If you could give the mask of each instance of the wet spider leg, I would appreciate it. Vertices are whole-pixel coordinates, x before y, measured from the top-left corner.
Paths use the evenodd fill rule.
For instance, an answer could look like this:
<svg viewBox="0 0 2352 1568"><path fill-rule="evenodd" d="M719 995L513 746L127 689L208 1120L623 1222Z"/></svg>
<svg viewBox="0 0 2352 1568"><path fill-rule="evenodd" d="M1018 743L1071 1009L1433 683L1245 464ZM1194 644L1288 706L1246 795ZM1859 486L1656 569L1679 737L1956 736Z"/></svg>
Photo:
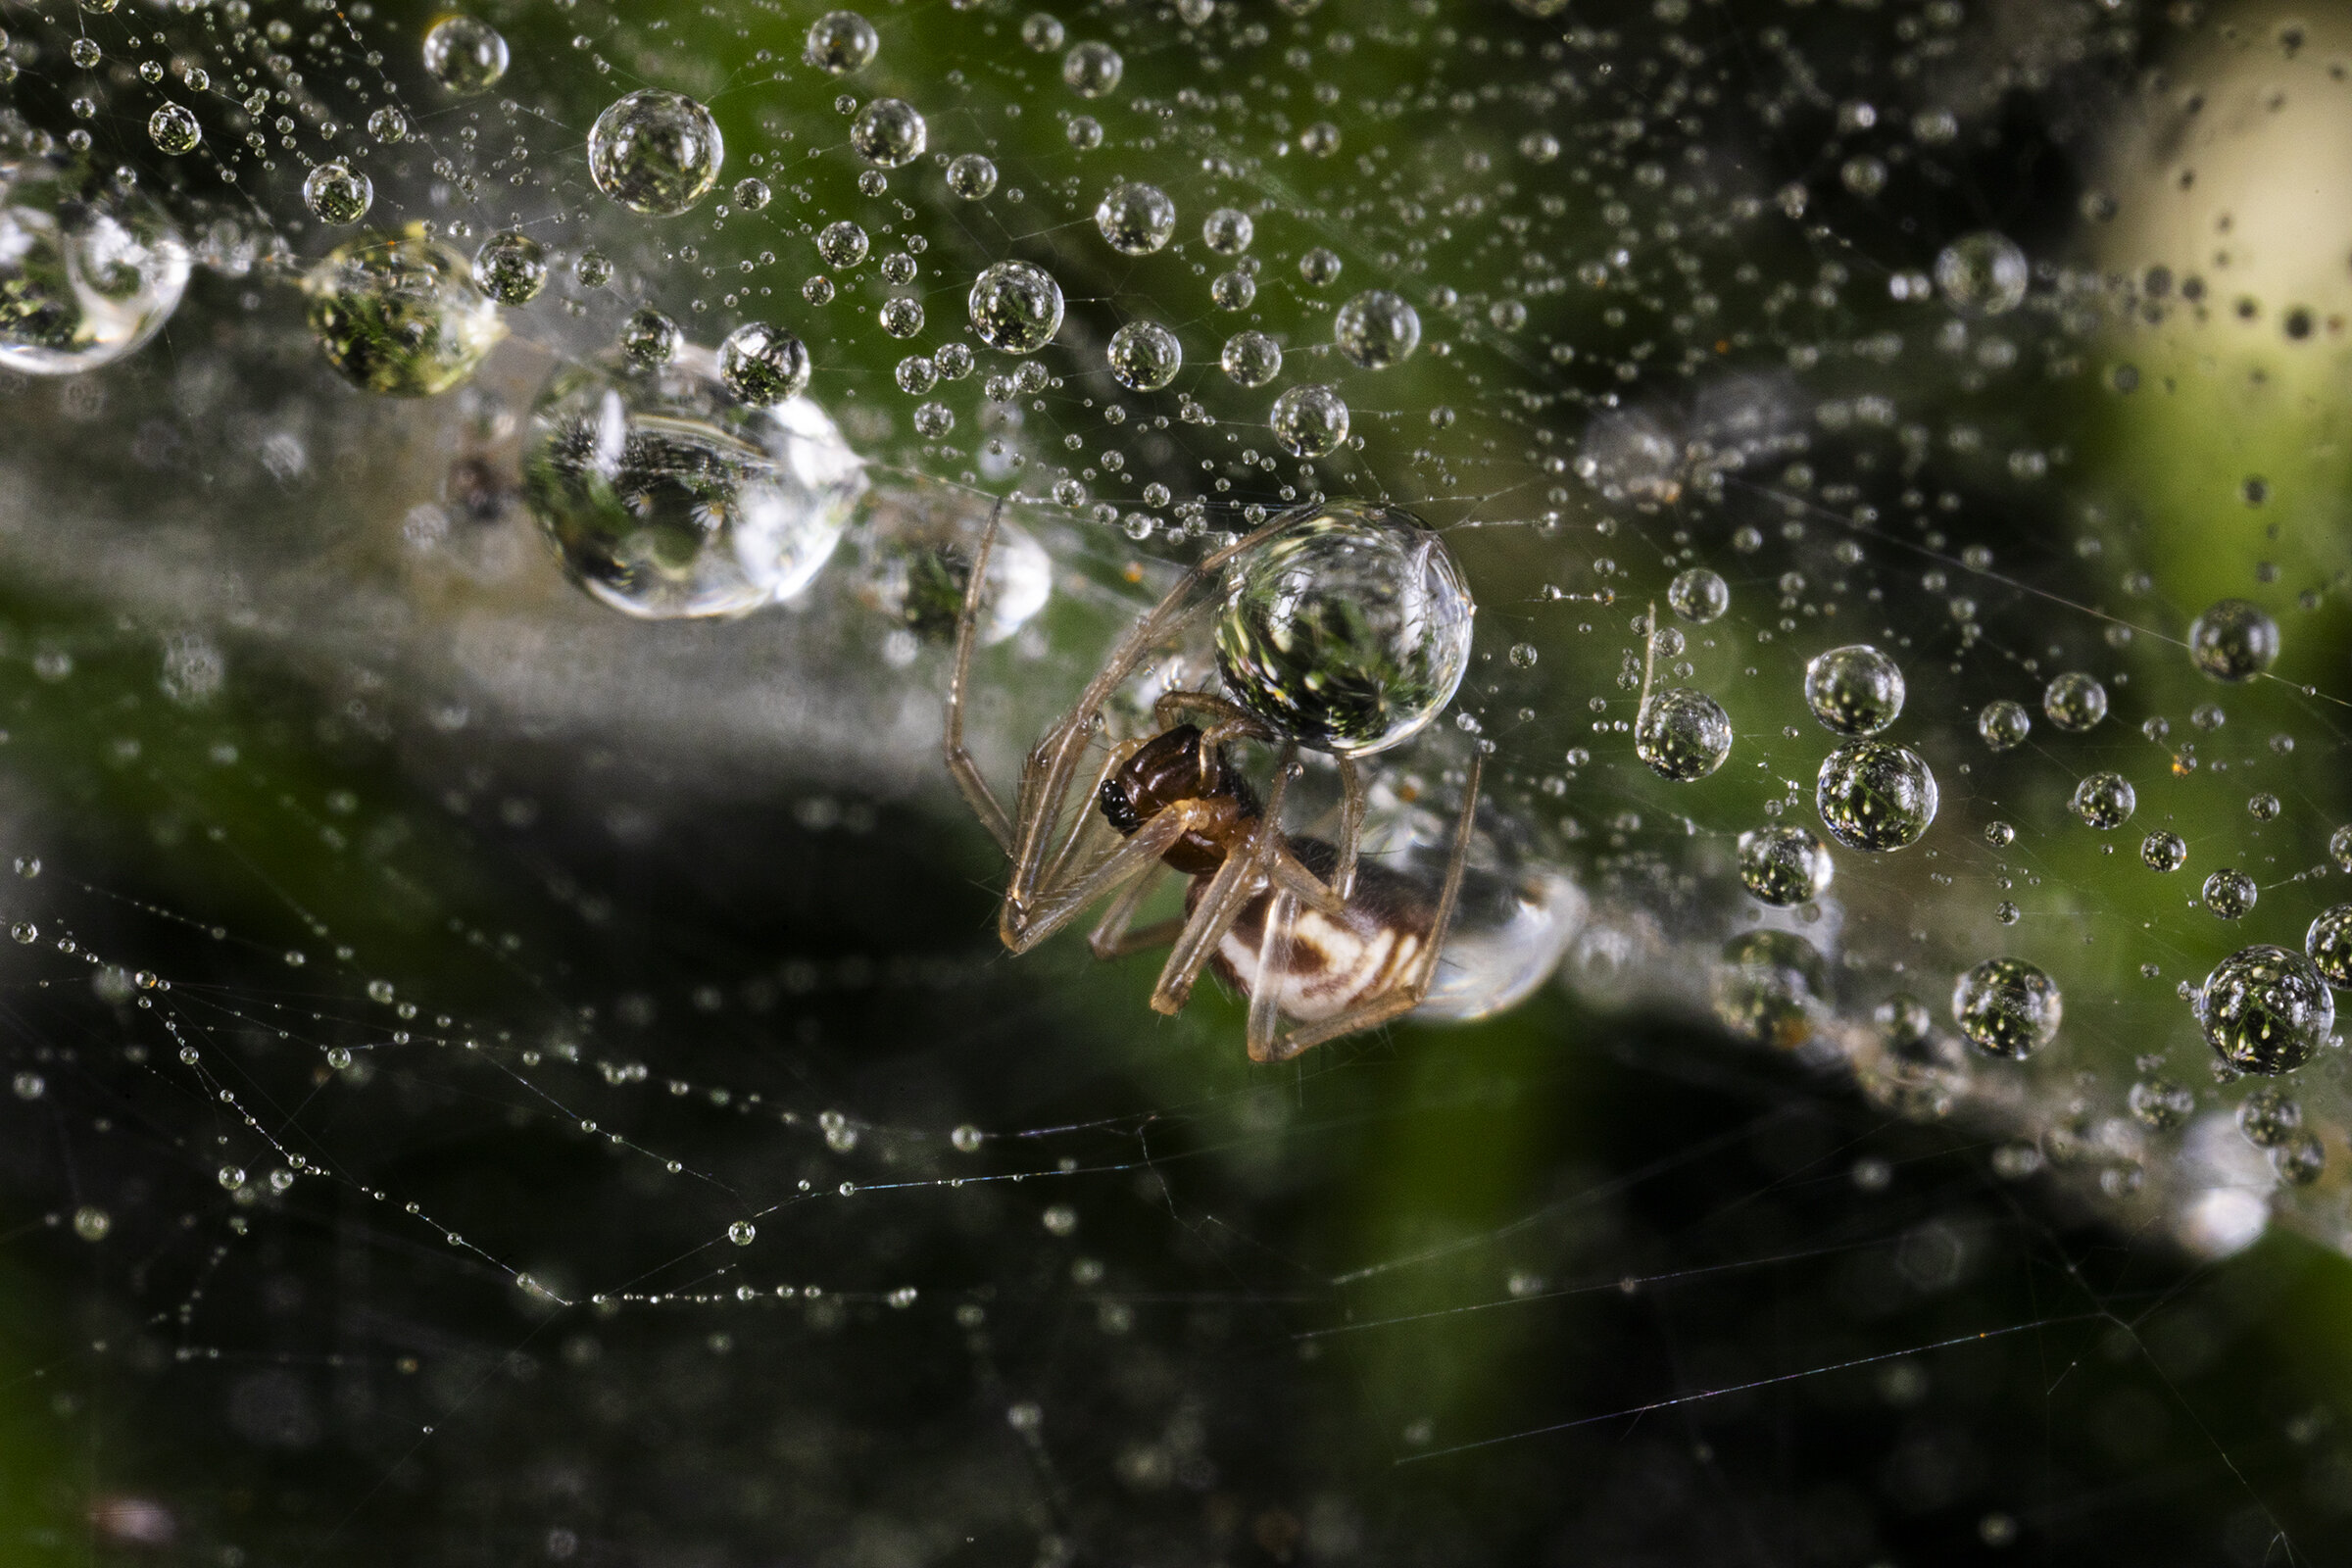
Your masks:
<svg viewBox="0 0 2352 1568"><path fill-rule="evenodd" d="M1142 874L1116 898L1088 939L1090 950L1098 959L1110 960L1145 949L1169 945L1181 931L1185 921L1180 917L1159 921L1135 932L1129 928L1139 909L1157 886L1168 868L1163 861Z"/></svg>
<svg viewBox="0 0 2352 1568"><path fill-rule="evenodd" d="M1170 1015L1183 1008L1200 972L1250 899L1260 891L1266 880L1265 865L1280 849L1279 813L1295 762L1297 747L1293 742L1285 747L1265 812L1248 842L1230 852L1214 875L1175 942L1150 1003L1154 1009Z"/></svg>
<svg viewBox="0 0 2352 1568"><path fill-rule="evenodd" d="M980 602L985 584L987 566L1005 500L1000 496L993 507L975 557L957 621L956 644L946 712L943 746L947 766L969 805L1004 852L1012 850L1012 824L977 767L963 740L963 710Z"/></svg>
<svg viewBox="0 0 2352 1568"><path fill-rule="evenodd" d="M1293 933L1298 906L1296 896L1286 892L1273 897L1259 946L1258 960L1248 1011L1248 1049L1252 1060L1266 1060L1281 1027L1280 996L1287 979Z"/></svg>
<svg viewBox="0 0 2352 1568"><path fill-rule="evenodd" d="M1457 904L1473 829L1484 759L1474 754L1465 784L1462 807L1439 903L1422 953L1416 960L1412 976L1383 996L1326 1021L1301 1026L1286 1038L1261 1040L1253 1028L1249 1043L1252 1060L1275 1062L1289 1060L1312 1047L1346 1035L1377 1027L1412 1010L1424 1000L1435 977Z"/></svg>
<svg viewBox="0 0 2352 1568"><path fill-rule="evenodd" d="M1017 955L1029 951L1116 888L1152 869L1181 837L1209 817L1209 809L1201 803L1185 800L1157 813L1085 873L1049 892L1030 906L1016 906L1007 901L1001 910L1000 933L1006 947Z"/></svg>

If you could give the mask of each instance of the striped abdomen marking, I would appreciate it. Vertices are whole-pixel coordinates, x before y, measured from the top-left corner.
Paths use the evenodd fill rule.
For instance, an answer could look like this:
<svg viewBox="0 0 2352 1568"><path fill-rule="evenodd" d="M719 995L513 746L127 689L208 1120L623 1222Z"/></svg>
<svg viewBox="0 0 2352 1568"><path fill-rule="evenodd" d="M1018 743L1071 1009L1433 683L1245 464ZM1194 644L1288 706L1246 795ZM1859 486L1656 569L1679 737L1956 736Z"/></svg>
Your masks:
<svg viewBox="0 0 2352 1568"><path fill-rule="evenodd" d="M1276 1005L1283 1014L1298 1022L1322 1022L1391 992L1410 975L1424 949L1435 910L1424 888L1411 879L1367 863L1359 867L1356 889L1342 920L1302 907L1296 916ZM1271 894L1261 894L1248 904L1215 952L1211 965L1222 979L1246 996L1254 995ZM1312 840L1296 840L1292 848L1317 873L1329 875L1328 848Z"/></svg>

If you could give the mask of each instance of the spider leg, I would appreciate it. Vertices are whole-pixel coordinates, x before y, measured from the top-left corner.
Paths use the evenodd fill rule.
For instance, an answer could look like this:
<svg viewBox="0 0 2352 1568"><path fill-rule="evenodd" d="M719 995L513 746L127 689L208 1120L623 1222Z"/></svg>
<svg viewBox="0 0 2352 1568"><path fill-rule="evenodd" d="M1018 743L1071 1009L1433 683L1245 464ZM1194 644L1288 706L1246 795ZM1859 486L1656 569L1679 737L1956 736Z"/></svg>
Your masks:
<svg viewBox="0 0 2352 1568"><path fill-rule="evenodd" d="M1253 1060L1266 1061L1277 1046L1282 1020L1279 1002L1287 977L1293 931L1298 910L1298 898L1289 892L1277 894L1271 902L1259 947L1258 960L1249 1004L1247 1039L1249 1054Z"/></svg>
<svg viewBox="0 0 2352 1568"><path fill-rule="evenodd" d="M1057 849L1048 859L1040 880L1041 886L1052 887L1067 879L1092 830L1110 831L1108 822L1094 808L1104 782L1146 743L1141 739L1131 739L1110 749L1092 785L1079 800L1079 806Z"/></svg>
<svg viewBox="0 0 2352 1568"><path fill-rule="evenodd" d="M1082 874L1045 890L1032 905L1015 905L1008 895L1000 911L1000 934L1006 947L1017 955L1029 951L1116 888L1150 870L1172 845L1209 814L1203 804L1185 800L1157 813Z"/></svg>
<svg viewBox="0 0 2352 1568"><path fill-rule="evenodd" d="M1001 496L994 505L975 556L957 622L956 651L947 704L943 747L947 766L968 804L1004 852L1012 851L1013 825L983 777L963 741L964 701L986 571L1004 503Z"/></svg>
<svg viewBox="0 0 2352 1568"><path fill-rule="evenodd" d="M1159 921L1139 930L1129 930L1137 912L1159 883L1166 868L1163 862L1137 877L1114 901L1088 939L1090 949L1098 959L1108 960L1150 948L1163 946L1173 941L1185 923L1180 917Z"/></svg>
<svg viewBox="0 0 2352 1568"><path fill-rule="evenodd" d="M1410 976L1382 996L1325 1021L1302 1025L1279 1042L1269 1041L1267 1054L1258 1054L1258 1037L1253 1033L1250 1041L1252 1060L1285 1062L1318 1044L1352 1033L1375 1028L1419 1006L1433 982L1456 907L1473 829L1484 759L1474 753L1470 765L1453 848L1448 860L1441 895L1423 951L1416 959Z"/></svg>
<svg viewBox="0 0 2352 1568"><path fill-rule="evenodd" d="M1200 972L1251 898L1257 895L1266 881L1265 864L1280 848L1279 816L1296 754L1296 745L1286 747L1265 810L1250 840L1227 854L1175 941L1150 1003L1154 1009L1170 1015L1184 1007Z"/></svg>
<svg viewBox="0 0 2352 1568"><path fill-rule="evenodd" d="M1342 901L1351 897L1366 811L1366 794L1360 770L1352 759L1339 756L1336 760L1343 793L1338 865L1330 885Z"/></svg>
<svg viewBox="0 0 2352 1568"><path fill-rule="evenodd" d="M1187 715L1206 716L1230 733L1260 739L1272 739L1272 733L1262 721L1236 703L1207 692L1175 691L1162 694L1153 704L1153 721L1162 729L1172 728Z"/></svg>

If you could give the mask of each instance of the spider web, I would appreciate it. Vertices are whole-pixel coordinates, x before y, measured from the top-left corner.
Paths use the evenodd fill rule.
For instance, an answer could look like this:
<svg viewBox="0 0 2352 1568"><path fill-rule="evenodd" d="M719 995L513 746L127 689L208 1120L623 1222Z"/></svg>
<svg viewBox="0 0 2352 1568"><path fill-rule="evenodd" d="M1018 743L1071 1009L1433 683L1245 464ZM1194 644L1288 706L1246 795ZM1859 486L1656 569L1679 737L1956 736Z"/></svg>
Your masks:
<svg viewBox="0 0 2352 1568"><path fill-rule="evenodd" d="M805 10L504 9L514 95L453 99L420 74L408 8L23 9L15 134L86 132L160 194L204 263L165 336L94 375L9 382L5 686L11 853L6 1248L17 1323L0 1347L1 1526L26 1560L698 1563L1620 1561L2331 1560L2352 1510L2335 1356L2348 1168L2338 1051L2279 1083L2325 1158L2299 1186L2238 1125L2256 1082L2218 1072L2178 987L2251 941L2297 948L2339 878L2342 254L2301 234L2272 168L2330 170L2346 39L2259 11L2014 6L1363 7L1100 8L1037 49L1015 10L884 7L876 65L839 83L797 61ZM1001 867L936 767L942 648L890 599L892 529L927 507L968 525L1004 491L1051 563L1049 606L982 658L973 738L998 780L1178 566L1282 506L1328 494L1391 500L1445 529L1483 609L1477 666L1444 731L1384 771L1393 806L1487 744L1492 845L1561 875L1558 980L1494 1020L1342 1042L1277 1073L1248 1067L1232 998L1149 1014L1150 958L1095 967L1064 942L1013 963L988 932ZM739 623L627 623L562 583L512 487L535 387L655 302L706 343L754 315L793 324L882 498L808 597ZM462 248L516 224L556 252L556 281L466 390L416 406L363 402L318 367L284 268L339 241L299 206L300 169L334 151L375 179L378 224L425 217ZM1739 891L1738 835L1817 818L1806 661L1857 641L1894 657L1941 809L1913 849L1837 855L1823 898L1778 911ZM632 222L586 181L586 123L641 84L705 98L770 204ZM962 339L970 274L1008 255L1054 272L1071 313L1051 353L903 392L898 362ZM2066 998L2057 1042L2021 1063L1963 1048L1945 1006L1955 975L1996 954L2034 962ZM863 191L834 93L914 102L938 154L986 153L997 193L960 202L927 161ZM1722 769L1671 784L1633 748L1643 659L1731 714ZM2281 628L2272 673L2225 687L2187 658L2189 620L2222 597L2260 602ZM1367 372L1330 348L1336 306L1371 286L1414 302L1425 339L1408 363ZM2033 259L2017 309L1964 310L1931 275L1945 245L1989 228ZM1115 177L1161 184L1182 216L1165 253L1115 258L1090 215ZM1276 391L1332 383L1360 441L1305 463L1266 427ZM1131 393L1102 368L1112 329L1147 318L1178 333L1189 365L1165 392ZM827 269L812 235L847 217L913 272ZM1284 340L1280 379L1241 388L1214 362L1245 324ZM2092 672L2112 710L2079 735L2046 717L2045 683ZM142 128L163 96L197 105L205 152L162 161ZM2098 769L2136 785L2130 823L2097 833L2067 803ZM1061 51L1093 38L1125 60L1117 93L1075 97ZM1725 579L1722 619L1678 619L1668 585L1692 566ZM1896 991L1928 1004L1936 1034L1907 1054L1873 1020ZM1989 752L1976 718L2004 697L2034 715L2026 745ZM2253 875L2255 908L2224 921L2197 885L2224 866ZM2134 1115L2131 1091L2162 1076L2188 1093L2183 1126ZM1258 225L1241 259L1193 237L1228 204ZM2184 837L2188 868L2160 874L2136 851L2159 828ZM392 103L414 129L396 145L349 129ZM911 339L879 324L888 298L922 303ZM593 287L568 263L593 245L618 271Z"/></svg>

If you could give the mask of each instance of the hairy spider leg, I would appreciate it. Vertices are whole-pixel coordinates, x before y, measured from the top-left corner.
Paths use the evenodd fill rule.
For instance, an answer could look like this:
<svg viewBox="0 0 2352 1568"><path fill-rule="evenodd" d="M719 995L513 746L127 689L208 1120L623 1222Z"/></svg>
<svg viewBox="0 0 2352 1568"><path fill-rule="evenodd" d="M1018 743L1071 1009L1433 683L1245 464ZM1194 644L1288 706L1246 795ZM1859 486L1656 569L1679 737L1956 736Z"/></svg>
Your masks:
<svg viewBox="0 0 2352 1568"><path fill-rule="evenodd" d="M994 503L976 555L957 621L956 644L947 705L943 745L947 766L965 800L1004 853L1012 850L1012 825L977 766L963 740L963 704L970 668L974 635L987 565L1005 500L1002 496Z"/></svg>
<svg viewBox="0 0 2352 1568"><path fill-rule="evenodd" d="M1140 929L1130 929L1137 913L1170 869L1163 861L1139 876L1114 900L1088 939L1090 950L1097 958L1107 961L1148 949L1164 946L1174 941L1186 924L1182 916L1166 918Z"/></svg>
<svg viewBox="0 0 2352 1568"><path fill-rule="evenodd" d="M1291 912L1278 906L1271 911L1250 1007L1248 1051L1252 1061L1285 1062L1314 1046L1352 1033L1375 1028L1419 1006L1433 982L1455 910L1473 830L1483 769L1483 756L1473 754L1465 783L1462 807L1439 903L1422 955L1417 959L1413 976L1387 995L1322 1022L1302 1025L1286 1037L1278 1037L1279 1015L1272 1007L1259 1008L1259 993L1279 996L1287 965ZM1278 927L1283 941L1274 943Z"/></svg>
<svg viewBox="0 0 2352 1568"><path fill-rule="evenodd" d="M1085 872L1043 894L1025 912L1019 927L1004 931L1005 944L1015 955L1025 953L1048 938L1096 902L1160 864L1160 858L1188 832L1211 820L1214 813L1206 802L1180 801L1155 814Z"/></svg>

